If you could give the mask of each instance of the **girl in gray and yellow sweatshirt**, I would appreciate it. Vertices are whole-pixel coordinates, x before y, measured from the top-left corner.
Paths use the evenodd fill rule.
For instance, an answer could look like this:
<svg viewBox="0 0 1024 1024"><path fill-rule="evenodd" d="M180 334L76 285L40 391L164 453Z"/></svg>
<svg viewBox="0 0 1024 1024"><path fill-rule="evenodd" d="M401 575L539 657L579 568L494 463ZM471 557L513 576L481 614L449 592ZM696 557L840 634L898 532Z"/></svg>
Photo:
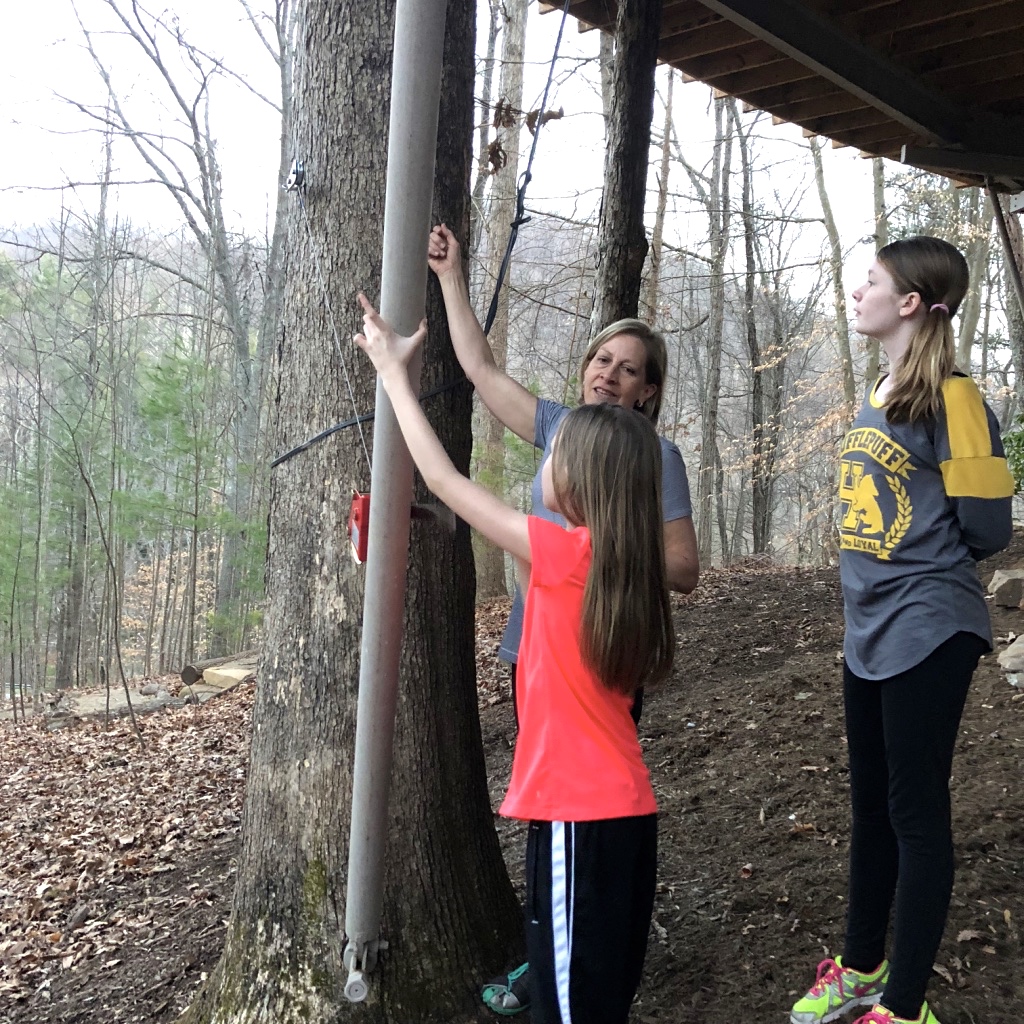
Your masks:
<svg viewBox="0 0 1024 1024"><path fill-rule="evenodd" d="M1005 462L997 422L972 379L956 370L952 319L968 288L968 267L960 251L938 238L919 236L894 242L880 250L864 284L853 293L857 330L883 345L891 370L873 385L844 443L840 465L840 560L845 609L844 694L850 766L852 821L848 913L843 955L820 963L815 986L792 1008L791 1024L813 1024L834 1019L856 1005L872 1007L858 1024L939 1024L925 1000L925 990L945 924L954 873L948 785L956 736L970 681L981 655L991 650L991 627L975 563L1009 544L1014 482ZM884 945L891 915L894 931L888 960Z"/></svg>

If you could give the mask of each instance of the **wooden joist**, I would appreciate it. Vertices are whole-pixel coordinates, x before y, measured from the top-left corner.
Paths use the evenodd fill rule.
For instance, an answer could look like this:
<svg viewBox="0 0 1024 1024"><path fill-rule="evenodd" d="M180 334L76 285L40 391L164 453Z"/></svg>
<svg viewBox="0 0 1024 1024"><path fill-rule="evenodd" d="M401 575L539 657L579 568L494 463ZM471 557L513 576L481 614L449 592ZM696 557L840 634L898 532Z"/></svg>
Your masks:
<svg viewBox="0 0 1024 1024"><path fill-rule="evenodd" d="M685 77L707 83L717 95L736 96L747 110L765 109L777 123L784 121L868 154L898 158L904 146L926 150L934 162L937 153L973 154L976 159L948 160L949 170L931 167L964 183L995 174L997 187L1010 187L1019 159L1024 160L1024 0L781 0L663 0L659 59L679 69ZM569 11L588 26L613 27L617 0L573 0ZM556 0L541 7L561 9ZM1008 171L999 158L1011 160Z"/></svg>

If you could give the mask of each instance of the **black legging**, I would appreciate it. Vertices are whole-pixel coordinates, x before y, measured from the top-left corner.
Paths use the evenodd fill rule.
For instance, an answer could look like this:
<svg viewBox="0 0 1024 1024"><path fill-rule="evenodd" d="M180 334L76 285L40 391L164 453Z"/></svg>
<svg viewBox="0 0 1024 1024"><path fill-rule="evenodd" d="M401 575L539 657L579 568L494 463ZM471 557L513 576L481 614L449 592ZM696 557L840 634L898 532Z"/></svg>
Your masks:
<svg viewBox="0 0 1024 1024"><path fill-rule="evenodd" d="M885 957L885 938L891 910L894 922L890 975L880 1002L897 1016L912 1019L919 1014L928 980L945 925L954 873L948 782L959 725L971 677L987 645L975 634L962 632L953 636L912 669L885 680L863 680L844 666L844 688L853 817L850 857L849 898L843 965L872 972Z"/></svg>
<svg viewBox="0 0 1024 1024"><path fill-rule="evenodd" d="M513 709L516 733L519 731L519 723L516 680L517 674L517 663L510 663L510 678ZM634 723L638 726L642 711L644 699L644 688L640 687L635 692L631 712Z"/></svg>

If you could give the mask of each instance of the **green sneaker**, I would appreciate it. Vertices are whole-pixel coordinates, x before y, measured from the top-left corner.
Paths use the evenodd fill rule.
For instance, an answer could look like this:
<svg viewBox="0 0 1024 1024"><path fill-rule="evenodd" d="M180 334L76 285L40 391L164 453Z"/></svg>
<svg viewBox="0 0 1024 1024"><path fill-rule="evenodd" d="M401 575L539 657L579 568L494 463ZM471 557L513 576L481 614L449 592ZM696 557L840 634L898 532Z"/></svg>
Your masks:
<svg viewBox="0 0 1024 1024"><path fill-rule="evenodd" d="M818 966L816 981L807 994L794 1005L790 1018L791 1024L826 1024L845 1014L851 1008L875 1003L881 995L888 977L889 966L886 960L872 974L864 974L842 966L841 958L823 960Z"/></svg>
<svg viewBox="0 0 1024 1024"><path fill-rule="evenodd" d="M867 1014L858 1019L854 1024L941 1024L925 1002L922 1006L918 1016L912 1019L897 1017L890 1010L878 1004Z"/></svg>
<svg viewBox="0 0 1024 1024"><path fill-rule="evenodd" d="M517 1014L529 1008L529 963L523 963L520 967L503 976L492 979L483 985L481 992L482 1001L491 1010L499 1015L508 1016Z"/></svg>

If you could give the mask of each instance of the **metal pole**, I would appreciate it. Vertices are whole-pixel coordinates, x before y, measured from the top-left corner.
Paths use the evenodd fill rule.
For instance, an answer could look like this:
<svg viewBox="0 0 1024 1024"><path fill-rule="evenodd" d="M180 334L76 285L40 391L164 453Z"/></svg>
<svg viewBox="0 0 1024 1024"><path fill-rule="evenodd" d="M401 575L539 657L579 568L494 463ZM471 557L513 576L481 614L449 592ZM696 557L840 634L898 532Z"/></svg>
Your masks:
<svg viewBox="0 0 1024 1024"><path fill-rule="evenodd" d="M405 593L413 465L385 391L377 379L369 529L357 717L345 929L348 941L343 958L350 974L344 992L352 1002L366 998L367 985L363 972L372 971L376 963L383 898L384 857ZM398 0L396 7L380 310L401 334L412 334L424 314L426 289L426 247L430 227L446 6L446 0ZM409 370L415 386L419 382L419 361Z"/></svg>
<svg viewBox="0 0 1024 1024"><path fill-rule="evenodd" d="M1009 275L1014 288L1022 317L1024 319L1024 283L1021 269L1014 252L1003 210L997 194L994 189L993 179L990 177L985 180L989 198L993 206L998 229L1004 251L1004 256L1009 265Z"/></svg>

